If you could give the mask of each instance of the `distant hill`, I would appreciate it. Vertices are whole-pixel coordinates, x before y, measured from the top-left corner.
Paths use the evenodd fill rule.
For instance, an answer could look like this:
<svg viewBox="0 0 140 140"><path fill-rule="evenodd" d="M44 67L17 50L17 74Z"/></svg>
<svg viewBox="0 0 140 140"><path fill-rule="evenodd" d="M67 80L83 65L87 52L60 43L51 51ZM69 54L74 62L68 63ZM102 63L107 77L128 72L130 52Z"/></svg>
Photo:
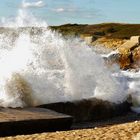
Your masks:
<svg viewBox="0 0 140 140"><path fill-rule="evenodd" d="M124 39L128 39L132 36L140 35L140 24L128 24L112 23L105 23L101 24L96 24L92 25L84 24L83 25L79 24L68 24L57 26L51 26L49 27L53 30L55 30L59 32L63 34L61 35L68 36L66 35L75 36L81 36L79 35L83 34L87 35L85 34L91 35L96 38L104 37L109 38Z"/></svg>

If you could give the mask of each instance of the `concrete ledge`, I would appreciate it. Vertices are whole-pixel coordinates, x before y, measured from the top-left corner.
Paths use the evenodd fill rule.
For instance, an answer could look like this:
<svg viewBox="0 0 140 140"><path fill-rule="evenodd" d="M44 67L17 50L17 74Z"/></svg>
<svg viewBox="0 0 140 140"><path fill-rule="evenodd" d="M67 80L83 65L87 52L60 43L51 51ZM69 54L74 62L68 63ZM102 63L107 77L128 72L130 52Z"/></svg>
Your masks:
<svg viewBox="0 0 140 140"><path fill-rule="evenodd" d="M51 131L63 130L70 129L70 128L72 124L72 117L67 115L48 110L49 109L36 108L18 109L7 109L1 108L0 111L0 136L9 136L13 135L38 133L42 132Z"/></svg>
<svg viewBox="0 0 140 140"><path fill-rule="evenodd" d="M77 122L90 121L94 121L106 119L121 115L129 111L130 109L130 104L126 102L120 104L116 104L105 101L104 101L94 98L90 99L84 99L80 101L67 102L63 102L48 104L39 106L39 107L51 109L56 111L59 112L70 115L74 117L74 121Z"/></svg>

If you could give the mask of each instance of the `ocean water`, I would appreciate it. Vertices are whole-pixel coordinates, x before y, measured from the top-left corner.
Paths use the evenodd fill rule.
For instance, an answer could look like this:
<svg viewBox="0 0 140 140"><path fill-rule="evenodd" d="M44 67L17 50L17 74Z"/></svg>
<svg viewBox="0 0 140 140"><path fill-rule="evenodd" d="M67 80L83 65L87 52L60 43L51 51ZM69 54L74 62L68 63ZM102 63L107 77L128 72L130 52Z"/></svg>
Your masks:
<svg viewBox="0 0 140 140"><path fill-rule="evenodd" d="M133 72L121 71L117 65L111 69L106 66L101 54L99 54L91 49L86 43L77 38L73 38L65 39L59 34L50 30L46 20L42 20L31 13L28 8L35 7L41 7L45 5L40 1L33 3L28 3L22 0L21 7L17 11L17 15L12 18L5 17L0 20L1 31L0 36L0 106L5 107L18 107L33 106L42 104L58 102L63 101L69 101L78 100L95 97L106 101L106 100L117 104L122 102L126 100L129 95L132 95L132 100L135 107L139 106L140 102L139 94L140 88L139 84L140 74ZM114 52L105 56L103 57L107 57L114 53Z"/></svg>

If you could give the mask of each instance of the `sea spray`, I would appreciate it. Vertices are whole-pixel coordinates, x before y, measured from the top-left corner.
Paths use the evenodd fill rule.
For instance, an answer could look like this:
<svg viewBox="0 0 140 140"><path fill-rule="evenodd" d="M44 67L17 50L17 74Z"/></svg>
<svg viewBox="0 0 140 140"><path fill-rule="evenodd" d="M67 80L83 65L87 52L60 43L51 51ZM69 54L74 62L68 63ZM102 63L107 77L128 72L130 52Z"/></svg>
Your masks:
<svg viewBox="0 0 140 140"><path fill-rule="evenodd" d="M8 30L12 29L12 33L16 34L15 38L7 37L6 42L4 38L6 33L7 32L2 32L1 36L0 45L1 52L0 53L0 67L1 65L0 74L0 106L7 107L18 107L31 106L54 102L65 101L70 101L94 97L116 103L120 103L126 100L127 94L125 90L125 84L121 84L125 81L120 81L116 78L112 76L112 72L105 65L102 57L97 54L90 49L86 44L78 39L65 39L59 34L51 31L48 27L46 22L35 18L33 15L28 14L26 8L19 10L18 16L14 19L3 19L1 22L1 26Z"/></svg>
<svg viewBox="0 0 140 140"><path fill-rule="evenodd" d="M140 113L140 70L137 71L137 73L134 69L133 71L123 71L121 72L123 76L127 78L126 82L128 86L128 92L130 100L130 101L132 104L131 110L137 113Z"/></svg>

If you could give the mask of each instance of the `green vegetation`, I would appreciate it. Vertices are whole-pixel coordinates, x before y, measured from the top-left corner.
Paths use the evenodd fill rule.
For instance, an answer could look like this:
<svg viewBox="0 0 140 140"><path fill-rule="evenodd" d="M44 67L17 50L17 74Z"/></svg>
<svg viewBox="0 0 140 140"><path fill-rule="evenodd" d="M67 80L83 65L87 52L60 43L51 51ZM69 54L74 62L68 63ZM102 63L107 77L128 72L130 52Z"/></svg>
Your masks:
<svg viewBox="0 0 140 140"><path fill-rule="evenodd" d="M73 24L64 24L66 25L55 26L51 26L51 29L54 30L55 30L61 33L62 35L67 36L67 35L70 36L78 36L83 33L83 28L84 30L87 25L83 25Z"/></svg>
<svg viewBox="0 0 140 140"><path fill-rule="evenodd" d="M111 23L102 23L104 24L86 25L88 24L83 25L77 24L67 24L59 26L50 26L51 29L60 32L62 35L67 36L80 36L81 34L86 35L86 34L91 35L96 38L104 37L109 38L125 39L129 39L132 36L140 35L140 24L127 24Z"/></svg>

